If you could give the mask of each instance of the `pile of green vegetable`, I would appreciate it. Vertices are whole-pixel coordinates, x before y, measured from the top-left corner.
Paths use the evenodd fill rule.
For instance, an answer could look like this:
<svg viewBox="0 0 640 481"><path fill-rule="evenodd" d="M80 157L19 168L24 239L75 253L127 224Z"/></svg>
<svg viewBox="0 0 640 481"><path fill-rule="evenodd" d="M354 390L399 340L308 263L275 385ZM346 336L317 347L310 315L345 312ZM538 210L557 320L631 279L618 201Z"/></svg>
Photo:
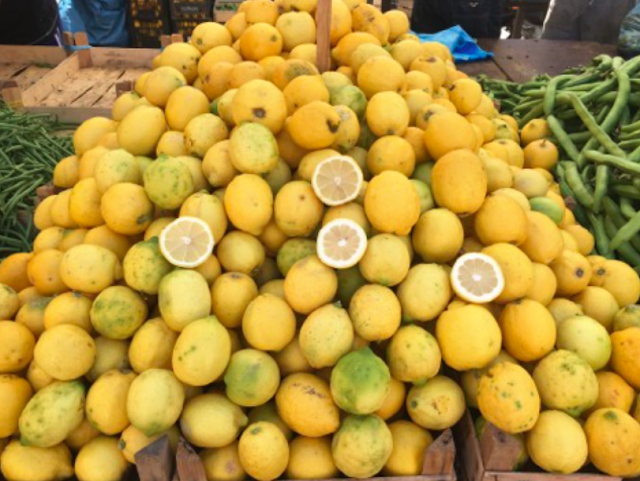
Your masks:
<svg viewBox="0 0 640 481"><path fill-rule="evenodd" d="M36 230L33 224L33 212L35 205L37 188L51 181L54 167L60 159L73 154L71 137L55 134L65 127L49 115L33 115L18 113L0 101L0 259L16 252L29 252Z"/></svg>
<svg viewBox="0 0 640 481"><path fill-rule="evenodd" d="M502 112L515 116L522 128L533 119L546 118L553 140L561 150L561 161L556 168L555 174L565 197L571 197L577 202L574 210L575 218L595 235L597 253L609 258L618 257L640 270L640 141L640 78L634 78L640 69L640 56L625 62L622 58L603 55L595 58L591 66L572 69L556 77L540 76L525 84L482 78L482 87L500 102Z"/></svg>

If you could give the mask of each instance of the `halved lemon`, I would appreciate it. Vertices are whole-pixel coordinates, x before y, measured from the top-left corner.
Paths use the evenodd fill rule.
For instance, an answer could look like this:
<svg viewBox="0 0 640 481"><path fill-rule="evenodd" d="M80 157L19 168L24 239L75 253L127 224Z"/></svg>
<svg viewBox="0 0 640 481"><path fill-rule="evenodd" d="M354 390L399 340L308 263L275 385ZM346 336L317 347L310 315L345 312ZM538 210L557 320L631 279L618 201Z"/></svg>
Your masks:
<svg viewBox="0 0 640 481"><path fill-rule="evenodd" d="M451 279L453 288L457 295L466 301L471 303L480 304L489 303L498 297L504 289L505 283L503 274L497 262L491 257L487 255L479 253L467 253L458 258L455 263L451 272Z"/></svg>
<svg viewBox="0 0 640 481"><path fill-rule="evenodd" d="M173 265L184 268L192 268L200 266L208 259L212 252L214 247L214 238L209 225L202 220L195 217L185 216L177 219L166 226L161 232L159 239L159 243L161 251L165 258Z"/></svg>
<svg viewBox="0 0 640 481"><path fill-rule="evenodd" d="M319 258L326 265L338 269L346 269L355 265L361 260L365 253L367 245L367 237L365 231L354 221L347 219L335 219L324 226L319 232L317 239L317 253Z"/></svg>
<svg viewBox="0 0 640 481"><path fill-rule="evenodd" d="M325 205L332 206L338 206L349 202L355 199L359 194L363 181L363 174L361 169L353 159L347 156L335 156L324 160L318 164L314 171L312 179L312 184L314 191L318 197Z"/></svg>

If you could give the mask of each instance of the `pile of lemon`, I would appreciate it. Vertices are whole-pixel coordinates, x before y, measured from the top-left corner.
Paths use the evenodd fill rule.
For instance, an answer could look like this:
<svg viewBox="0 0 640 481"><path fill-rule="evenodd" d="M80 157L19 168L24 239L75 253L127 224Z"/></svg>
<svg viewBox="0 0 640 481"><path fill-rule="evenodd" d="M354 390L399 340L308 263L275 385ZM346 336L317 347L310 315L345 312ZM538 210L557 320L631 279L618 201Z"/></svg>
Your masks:
<svg viewBox="0 0 640 481"><path fill-rule="evenodd" d="M422 472L423 456L437 432L455 426L468 406L480 409L479 432L489 422L515 436L522 444L522 458L554 473L573 473L589 463L615 477L640 475L640 306L640 278L628 264L592 255L593 236L576 223L550 173L559 158L545 121L532 121L520 133L513 118L500 115L476 82L457 70L446 46L417 41L402 11L381 12L359 0L332 0L331 30L333 70L320 74L316 66L316 0L249 0L225 26L209 22L196 27L190 42L168 45L131 91L116 99L111 118L91 118L73 135L76 155L60 160L53 177L61 191L38 205L34 221L39 231L31 253L12 255L0 264L0 468L7 481L53 481L75 476L81 481L119 481L140 450L167 433L174 447L180 434L199 450L209 481L296 479L416 475Z"/></svg>

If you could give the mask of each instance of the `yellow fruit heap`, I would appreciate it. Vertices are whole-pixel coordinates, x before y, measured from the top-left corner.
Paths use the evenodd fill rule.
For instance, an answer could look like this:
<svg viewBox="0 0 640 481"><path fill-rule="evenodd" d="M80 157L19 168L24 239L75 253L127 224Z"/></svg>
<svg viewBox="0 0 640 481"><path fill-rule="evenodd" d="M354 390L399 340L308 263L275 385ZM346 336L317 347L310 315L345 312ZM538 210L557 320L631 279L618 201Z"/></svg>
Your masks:
<svg viewBox="0 0 640 481"><path fill-rule="evenodd" d="M174 448L180 433L199 450L209 481L296 479L415 475L422 472L423 453L438 432L457 424L467 407L479 408L482 418L517 437L535 464L554 473L575 473L589 460L599 469L615 477L640 475L640 407L632 411L640 384L640 278L627 264L592 255L594 238L575 221L550 173L559 155L540 120L524 129L521 139L513 118L500 115L478 84L457 70L446 46L418 41L401 11L382 13L360 0L332 0L331 30L333 70L320 74L316 67L316 0L249 0L226 24L204 23L194 30L191 42L168 45L131 91L115 100L112 118L91 118L74 132L75 155L59 161L53 177L61 191L38 205L34 221L40 231L30 253L12 255L0 263L0 468L7 481L55 481L76 475L80 481L119 481L138 451L167 433ZM442 374L444 364L459 372L455 379Z"/></svg>

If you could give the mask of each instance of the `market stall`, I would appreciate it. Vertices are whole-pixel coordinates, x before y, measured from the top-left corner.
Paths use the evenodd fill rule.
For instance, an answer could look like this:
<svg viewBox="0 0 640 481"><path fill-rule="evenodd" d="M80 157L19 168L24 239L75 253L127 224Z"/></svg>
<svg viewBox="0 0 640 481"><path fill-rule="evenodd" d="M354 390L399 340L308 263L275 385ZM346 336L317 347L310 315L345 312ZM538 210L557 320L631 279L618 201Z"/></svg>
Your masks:
<svg viewBox="0 0 640 481"><path fill-rule="evenodd" d="M52 55L47 66L18 54L0 56L2 104L0 112L0 258L0 471L5 481L125 481L241 481L365 479L431 481L558 481L616 481L640 477L640 276L640 140L640 57L624 60L608 46L573 42L480 40L480 47L494 53L490 61L455 64L456 49L412 35L404 11L384 12L359 0L250 0L231 10L225 23L204 22L183 38L166 39L162 50L84 48L67 57Z"/></svg>

